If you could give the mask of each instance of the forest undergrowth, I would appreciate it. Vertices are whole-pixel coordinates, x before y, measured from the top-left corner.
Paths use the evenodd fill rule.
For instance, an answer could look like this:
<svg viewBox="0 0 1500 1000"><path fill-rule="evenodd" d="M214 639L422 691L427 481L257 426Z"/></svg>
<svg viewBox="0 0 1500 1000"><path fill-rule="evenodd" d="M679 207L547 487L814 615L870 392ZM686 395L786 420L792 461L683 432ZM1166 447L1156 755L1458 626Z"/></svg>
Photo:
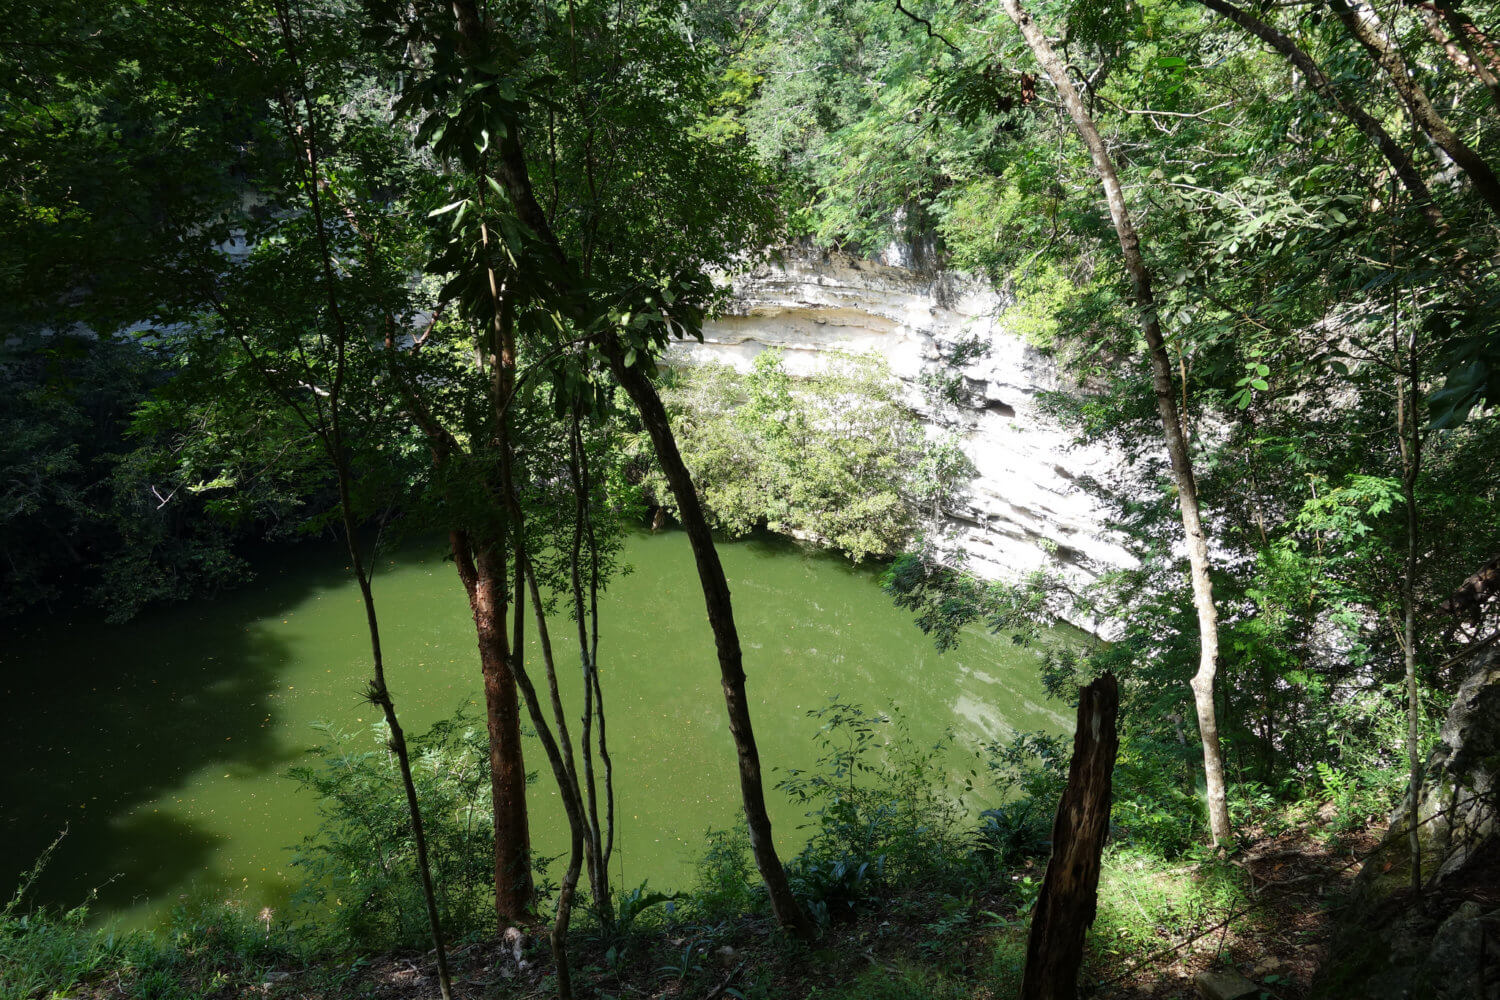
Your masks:
<svg viewBox="0 0 1500 1000"><path fill-rule="evenodd" d="M832 704L814 712L819 765L783 776L781 791L807 806L809 842L788 864L793 886L820 921L819 940L801 944L778 930L754 871L744 828L707 832L694 888L669 894L644 885L618 892L610 923L584 904L575 931L575 975L596 997L812 998L858 1000L1010 997L1019 987L1030 914L1045 870L1053 807L1066 759L1036 733L976 749L976 770L959 795L940 779L949 739L925 743L896 722L851 705ZM257 913L232 903L179 910L156 932L117 933L90 920L86 904L64 912L28 906L24 885L0 915L0 998L400 998L437 995L433 954L426 949L394 761L360 737L330 732L318 766L298 769L299 780L322 798L325 826L298 850L308 887L295 914ZM1163 840L1164 815L1140 838L1116 825L1107 851L1081 985L1082 995L1104 997L1194 997L1193 975L1210 967L1234 967L1264 986L1263 997L1313 997L1335 915L1360 862L1379 842L1380 823L1396 789L1374 773L1316 783L1291 796L1241 795L1233 806L1243 836L1232 851L1216 853L1194 839ZM412 741L425 802L431 803L429 836L453 950L454 990L463 997L526 998L550 995L555 986L542 923L526 934L496 938L486 897L487 857L472 841L487 834L488 816L474 821L486 788L474 778L484 745L461 716ZM1121 785L1122 816L1171 808ZM1202 825L1191 808L1176 817L1185 831ZM555 887L541 861L537 884Z"/></svg>

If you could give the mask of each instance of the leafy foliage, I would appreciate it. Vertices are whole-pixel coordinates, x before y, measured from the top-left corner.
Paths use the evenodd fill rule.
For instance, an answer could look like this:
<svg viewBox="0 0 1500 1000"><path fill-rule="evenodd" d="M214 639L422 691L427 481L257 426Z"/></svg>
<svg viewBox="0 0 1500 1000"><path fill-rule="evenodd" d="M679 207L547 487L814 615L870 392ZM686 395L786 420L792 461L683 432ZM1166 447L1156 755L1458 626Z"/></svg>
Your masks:
<svg viewBox="0 0 1500 1000"><path fill-rule="evenodd" d="M821 723L815 739L820 752L813 770L788 769L776 786L795 802L807 806L812 833L809 844L789 867L789 878L822 920L847 919L861 902L890 894L896 886L960 882L977 878L982 870L973 855L967 832L967 807L948 793L952 733L927 746L918 742L899 719L895 722L833 698L828 705L808 713Z"/></svg>
<svg viewBox="0 0 1500 1000"><path fill-rule="evenodd" d="M383 744L384 724L374 727L377 746L368 750L370 734L354 735L323 727L328 742L312 751L318 762L294 767L290 773L305 790L318 796L322 827L298 849L294 863L304 871L301 904L318 916L315 928L326 944L336 946L386 947L416 945L427 939L425 903L421 895L406 803L393 753ZM455 938L490 928L493 918L492 820L489 810L488 742L483 730L462 712L408 742L414 780L422 807L429 855L443 925Z"/></svg>
<svg viewBox="0 0 1500 1000"><path fill-rule="evenodd" d="M0 496L0 560L8 567L0 597L0 621L34 608L98 607L110 621L126 620L147 604L184 598L238 583L250 574L236 543L289 532L318 510L324 483L305 472L297 442L275 444L248 432L233 459L224 453L226 440L198 426L162 422L151 397L175 390L176 364L167 345L143 340L55 336L25 338L23 348L0 359L0 464L5 470ZM238 409L221 396L214 411L261 433L277 416ZM201 475L207 456L214 453L244 475L233 482Z"/></svg>
<svg viewBox="0 0 1500 1000"><path fill-rule="evenodd" d="M774 531L812 538L857 560L902 550L960 494L969 472L962 454L927 439L919 422L899 400L898 385L878 357L850 357L815 375L800 379L788 373L777 350L759 353L750 371L742 375L726 365L689 365L675 371L664 392L685 461L716 524L732 535L744 534L762 523ZM647 481L656 501L673 510L672 500L658 477Z"/></svg>

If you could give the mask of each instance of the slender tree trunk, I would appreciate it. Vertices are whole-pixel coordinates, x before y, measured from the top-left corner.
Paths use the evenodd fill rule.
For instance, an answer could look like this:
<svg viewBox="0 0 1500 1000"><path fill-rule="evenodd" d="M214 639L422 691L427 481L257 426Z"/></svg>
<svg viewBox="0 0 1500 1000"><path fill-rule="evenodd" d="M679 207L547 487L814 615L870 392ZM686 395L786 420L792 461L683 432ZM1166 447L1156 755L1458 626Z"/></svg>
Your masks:
<svg viewBox="0 0 1500 1000"><path fill-rule="evenodd" d="M386 680L378 617L371 581L358 543L357 524L352 498L353 475L343 426L342 395L346 375L349 333L340 304L320 191L320 171L314 106L298 54L300 48L287 5L278 1L275 6L278 28L308 117L305 131L294 117L293 103L284 90L280 100L290 139L302 147L297 170L304 177L319 250L321 276L334 329L335 369L326 408L315 402L316 420L308 423L323 445L336 471L340 513L347 547L365 610L373 673L366 697L380 707L390 733L390 747L397 757L416 854L418 872L435 955L442 1000L452 999L451 978L431 874L426 837L405 739Z"/></svg>
<svg viewBox="0 0 1500 1000"><path fill-rule="evenodd" d="M561 703L550 639L534 573L523 551L517 552L517 564L522 566L532 598L557 733L553 732L545 717L535 688L524 668L516 672L533 724L542 742L562 798L570 834L569 861L559 889L551 938L551 947L558 976L558 989L561 1000L570 1000L572 993L568 948L568 938L572 908L584 858L590 852L589 835L573 759L572 743L566 727L566 715ZM519 610L524 599L519 593L515 604Z"/></svg>
<svg viewBox="0 0 1500 1000"><path fill-rule="evenodd" d="M1496 214L1500 216L1500 180L1485 160L1456 134L1433 105L1424 89L1410 71L1396 44L1383 30L1378 15L1366 0L1330 0L1330 7L1352 37L1366 49L1400 96L1413 120L1429 138L1446 152L1469 179L1475 190Z"/></svg>
<svg viewBox="0 0 1500 1000"><path fill-rule="evenodd" d="M1420 387L1418 362L1414 332L1408 339L1403 357L1396 298L1393 293L1392 339L1396 362L1397 430L1402 469L1402 484L1406 523L1406 552L1402 584L1404 677L1408 703L1408 724L1406 742L1409 776L1406 820L1413 890L1420 893L1422 882L1419 812L1422 767L1420 756L1420 697L1416 671L1417 651L1415 583L1419 551L1419 518L1416 494L1422 463L1422 433L1420 423Z"/></svg>
<svg viewBox="0 0 1500 1000"><path fill-rule="evenodd" d="M1108 835L1112 793L1112 773L1117 754L1118 683L1112 674L1107 673L1080 690L1074 742L1068 782L1056 812L1052 835L1053 850L1031 920L1021 992L1021 1000L1075 1000L1086 934L1095 917L1102 851Z"/></svg>
<svg viewBox="0 0 1500 1000"><path fill-rule="evenodd" d="M1099 174L1133 290L1142 333L1147 343L1157 407L1178 495L1200 634L1200 666L1191 681L1202 743L1211 835L1216 845L1226 842L1231 834L1214 694L1218 655L1217 617L1209 571L1208 547L1202 523L1192 464L1173 388L1171 362L1157 316L1150 272L1141 253L1139 238L1129 214L1114 163L1079 94L1043 32L1017 0L1002 0L1002 7L1018 27L1034 55L1054 85Z"/></svg>
<svg viewBox="0 0 1500 1000"><path fill-rule="evenodd" d="M451 977L430 868L427 844L403 729L399 723L393 699L386 684L376 609L369 577L360 556L348 499L349 489L345 480L346 470L341 468L339 489L349 551L365 608L372 654L373 678L366 697L381 709L390 733L390 746L397 758L409 815L419 874L431 935L434 945L440 990L443 1000L452 999Z"/></svg>
<svg viewBox="0 0 1500 1000"><path fill-rule="evenodd" d="M559 891L550 939L560 1000L573 1000L568 941L571 914L587 837L572 744L561 699L548 627L535 573L529 557L524 510L521 503L511 428L511 404L517 384L518 359L510 300L504 297L494 269L488 275L493 310L492 335L493 374L491 401L496 421L502 492L508 518L515 574L513 658L514 674L562 797L570 833L569 861ZM528 590L531 596L556 733L547 722L539 697L524 665L524 606ZM480 225L485 246L490 240L487 224ZM484 197L481 183L480 205L483 212Z"/></svg>
<svg viewBox="0 0 1500 1000"><path fill-rule="evenodd" d="M497 918L501 931L510 926L532 922L534 897L525 788L526 778L515 677L510 664L509 640L506 631L507 582L503 558L488 547L476 552L466 532L450 532L453 555L469 597L477 635L483 681L490 754L491 784L495 836L494 867Z"/></svg>
<svg viewBox="0 0 1500 1000"><path fill-rule="evenodd" d="M677 447L668 416L642 361L627 366L619 342L611 338L603 347L615 376L630 395L653 442L658 459L678 505L680 517L692 547L717 650L730 729L738 757L741 792L755 863L769 891L772 907L780 924L799 938L812 939L817 931L792 891L774 846L770 819L766 809L760 761L749 712L741 647L733 615L729 587L691 476Z"/></svg>
<svg viewBox="0 0 1500 1000"><path fill-rule="evenodd" d="M605 802L605 815L600 838L600 867L605 876L606 888L609 863L613 852L615 831L615 802L612 759L608 750L606 717L599 667L599 634L600 549L590 506L586 511L585 528L589 558L589 639L588 658L595 710L597 750L602 764ZM580 474L586 495L592 490L587 451L580 436ZM611 900L600 916L607 920L613 920ZM597 809L597 802L590 801L591 809ZM596 814L594 822L597 829L599 825ZM589 789L593 792L593 778Z"/></svg>
<svg viewBox="0 0 1500 1000"><path fill-rule="evenodd" d="M1456 7L1455 0L1434 0L1434 4L1451 27L1470 63L1472 70L1481 80L1490 92L1497 105L1500 105L1500 53L1492 37L1479 30L1470 18Z"/></svg>
<svg viewBox="0 0 1500 1000"><path fill-rule="evenodd" d="M1430 191L1411 158L1378 121L1358 104L1344 98L1334 86L1318 64L1288 36L1226 0L1200 0L1202 5L1218 13L1259 39L1278 52L1300 72L1313 91L1340 111L1355 127L1375 144L1422 210L1434 224L1441 224L1441 215L1432 198Z"/></svg>
<svg viewBox="0 0 1500 1000"><path fill-rule="evenodd" d="M602 697L596 700L600 690L594 658L596 643L591 643L589 610L585 605L582 565L586 535L588 539L591 568L598 562L595 541L588 529L593 493L587 470L587 460L579 413L575 410L570 421L569 474L575 497L574 529L570 553L570 577L582 675L583 709L580 747L583 765L583 788L585 792L589 835L586 839L588 874L597 912L606 926L613 921L613 915L605 850L605 835L600 822L593 749L590 742L597 712L601 754L608 767L604 739Z"/></svg>
<svg viewBox="0 0 1500 1000"><path fill-rule="evenodd" d="M571 913L583 860L586 829L576 775L573 768L571 740L567 733L565 715L559 697L555 665L538 587L522 539L519 503L513 500L511 508L517 531L515 558L517 584L514 605L518 618L523 614L526 589L531 593L557 733L548 722L535 686L521 661L516 661L516 680L550 765L563 803L570 834L569 861L559 888L550 942L557 973L559 1000L571 1000L572 990L568 943Z"/></svg>
<svg viewBox="0 0 1500 1000"><path fill-rule="evenodd" d="M1466 15L1446 4L1430 3L1419 0L1403 0L1404 5L1413 8L1435 43L1443 50L1449 61L1461 71L1478 79L1485 87L1495 107L1500 107L1500 80L1495 74L1494 50L1492 45L1484 57L1475 49L1474 42L1488 42Z"/></svg>

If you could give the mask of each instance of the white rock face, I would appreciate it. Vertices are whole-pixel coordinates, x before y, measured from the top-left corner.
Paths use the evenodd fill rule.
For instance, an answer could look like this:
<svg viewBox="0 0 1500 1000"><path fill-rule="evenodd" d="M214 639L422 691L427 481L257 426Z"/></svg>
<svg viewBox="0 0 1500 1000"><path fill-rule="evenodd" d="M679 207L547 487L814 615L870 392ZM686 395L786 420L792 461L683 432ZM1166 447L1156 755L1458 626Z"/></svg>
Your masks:
<svg viewBox="0 0 1500 1000"><path fill-rule="evenodd" d="M1070 434L1038 409L1038 393L1058 387L1054 363L1005 327L1006 300L982 282L952 272L930 275L838 254L789 256L781 265L764 267L734 279L734 302L723 317L704 324L704 343L682 342L670 348L669 362L714 361L747 370L758 352L779 347L789 374L810 376L827 365L832 355L878 353L904 385L908 401L934 432L953 431L978 471L964 508L949 513L971 570L987 578L1014 580L1037 568L1049 568L1072 586L1087 583L1104 570L1134 561L1106 531L1098 504L1075 483L1080 476L1104 474L1115 462L1102 450L1073 447ZM990 354L961 370L967 398L963 407L932 407L920 389L922 371L940 366L955 343L977 336L990 346Z"/></svg>

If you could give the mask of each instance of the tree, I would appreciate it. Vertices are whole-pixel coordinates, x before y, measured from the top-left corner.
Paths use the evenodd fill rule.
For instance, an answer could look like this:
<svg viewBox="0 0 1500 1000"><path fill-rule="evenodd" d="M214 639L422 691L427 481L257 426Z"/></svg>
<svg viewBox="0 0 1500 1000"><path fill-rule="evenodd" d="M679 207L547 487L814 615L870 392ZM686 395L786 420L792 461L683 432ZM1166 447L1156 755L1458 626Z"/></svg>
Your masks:
<svg viewBox="0 0 1500 1000"><path fill-rule="evenodd" d="M837 358L827 369L802 379L786 373L779 350L760 352L747 374L711 362L676 369L662 391L682 453L715 527L739 536L762 524L777 532L813 540L857 560L904 551L940 527L940 519L973 470L953 439L927 440L920 423L901 398L900 384L877 356ZM675 503L659 473L646 479L654 499L670 510Z"/></svg>
<svg viewBox="0 0 1500 1000"><path fill-rule="evenodd" d="M1200 513L1196 483L1173 378L1171 358L1160 325L1150 271L1144 259L1113 160L1077 90L1043 32L1017 0L1002 0L1002 4L1053 85L1077 132L1086 145L1103 186L1110 213L1133 290L1138 319L1151 364L1154 392L1163 435L1170 458L1186 542L1199 634L1199 667L1191 682L1202 745L1211 833L1216 844L1224 844L1231 835L1213 685L1218 665L1218 622L1209 570L1208 547Z"/></svg>
<svg viewBox="0 0 1500 1000"><path fill-rule="evenodd" d="M1116 726L1119 705L1118 686L1114 676L1107 673L1080 690L1073 750L1066 787L1057 808L1052 833L1053 849L1031 919L1021 993L1022 1000L1070 1000L1076 996L1086 933L1095 918L1101 857L1109 833L1112 780L1119 744Z"/></svg>
<svg viewBox="0 0 1500 1000"><path fill-rule="evenodd" d="M328 95L318 92L302 56L308 47L328 43L308 29L305 14L278 0L269 15L227 19L210 29L217 34L237 34L236 55L248 59L269 81L281 112L282 148L293 167L284 173L283 207L301 209L276 221L246 262L220 275L203 302L216 322L214 333L231 341L251 373L262 383L266 401L292 415L316 442L335 474L341 527L364 608L371 653L372 678L364 697L381 709L399 766L442 995L449 1000L452 990L422 821L405 735L388 685L373 585L358 535L362 517L356 505L356 456L367 457L383 416L379 407L359 413L348 397L350 387L364 374L355 366L381 328L379 313L359 280L340 279L340 250L332 232L323 141L329 123L317 111ZM278 304L270 311L257 306L266 301Z"/></svg>
<svg viewBox="0 0 1500 1000"><path fill-rule="evenodd" d="M433 42L435 65L459 79L474 79L486 99L465 101L456 112L430 113L423 127L439 152L464 159L485 200L487 186L505 203L501 238L516 284L503 290L536 306L517 315L549 319L553 330L569 330L588 359L604 365L629 396L653 444L693 546L716 643L753 850L779 921L801 935L811 935L812 926L793 896L774 848L744 686L745 674L728 589L692 480L678 452L669 420L646 367L672 332L695 332L711 290L701 266L742 244L748 232L726 233L723 214L697 211L698 228L661 225L684 208L679 187L664 219L611 200L652 178L633 163L630 174L614 173L627 166L598 149L593 127L571 130L566 116L551 115L534 129L546 145L550 209L538 201L526 152L525 95L535 86L507 75L533 40L548 41L547 22L537 26L529 10L503 8L486 12L460 1L447 23L435 15L417 31ZM701 197L746 179L727 150L692 135L692 121L660 91L647 90L636 103L619 106L632 131L619 134L661 169L661 180L698 183L699 206L714 205ZM568 26L584 25L583 41L613 28L611 44L600 53L563 36L557 81L632 90L615 63L621 33L653 48L650 65L686 69L701 57L677 35L661 31L652 7L630 8L619 21L612 11L591 7L569 8ZM479 244L479 262L460 272L460 282L489 297L497 313L504 304L486 219ZM451 94L450 83L433 76L411 91L411 100L434 110ZM576 216L558 213L564 190L588 192L591 205ZM566 162L555 155L560 137L564 151L575 142L584 176L564 177ZM514 384L514 352L502 352L496 376L504 386ZM618 209L619 219L598 212L604 206ZM586 72L597 66L603 77L594 80Z"/></svg>

